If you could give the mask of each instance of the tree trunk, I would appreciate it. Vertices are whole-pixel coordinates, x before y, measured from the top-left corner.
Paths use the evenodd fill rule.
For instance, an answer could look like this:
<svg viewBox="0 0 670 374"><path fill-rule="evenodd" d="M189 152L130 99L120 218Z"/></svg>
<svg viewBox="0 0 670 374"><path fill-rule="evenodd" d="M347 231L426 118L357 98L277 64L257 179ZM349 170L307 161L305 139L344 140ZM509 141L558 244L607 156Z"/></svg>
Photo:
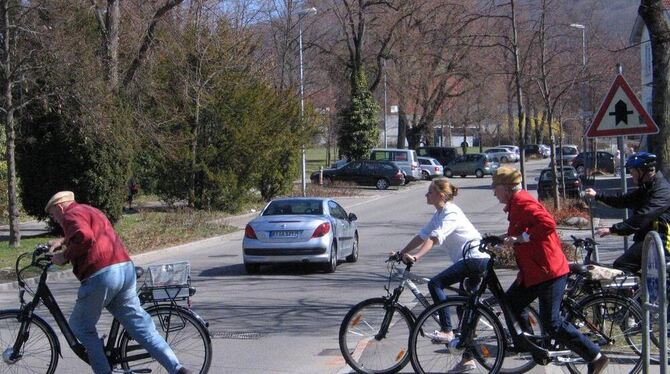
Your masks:
<svg viewBox="0 0 670 374"><path fill-rule="evenodd" d="M10 22L9 6L7 0L0 1L1 22L0 29L2 33L3 42L2 47L4 56L3 63L4 98L5 120L6 142L6 157L8 173L8 208L10 228L9 243L11 247L19 247L21 237L19 223L19 215L17 203L17 186L15 156L15 125L12 90L13 86L12 62L11 57L12 53L11 46L11 31L12 27Z"/></svg>
<svg viewBox="0 0 670 374"><path fill-rule="evenodd" d="M651 136L652 150L658 156L661 171L667 175L670 170L668 163L670 159L670 129L667 125L670 118L670 36L670 29L662 0L642 0L638 12L649 31L652 55L653 73L652 100L652 116L660 130L659 134Z"/></svg>
<svg viewBox="0 0 670 374"><path fill-rule="evenodd" d="M118 58L120 11L119 6L120 0L108 0L107 5L106 20L105 59L107 69L108 85L111 92L115 92L118 88Z"/></svg>
<svg viewBox="0 0 670 374"><path fill-rule="evenodd" d="M408 121L407 121L403 105L399 105L398 112L398 130L396 148L403 148L407 138L406 137L407 135Z"/></svg>
<svg viewBox="0 0 670 374"><path fill-rule="evenodd" d="M522 188L525 189L527 188L525 172L525 154L524 150L525 140L525 129L524 125L525 119L521 86L519 53L516 21L514 0L510 0L512 24L512 35L514 66L514 77L517 100L517 109L519 132L520 162L520 172L522 176Z"/></svg>

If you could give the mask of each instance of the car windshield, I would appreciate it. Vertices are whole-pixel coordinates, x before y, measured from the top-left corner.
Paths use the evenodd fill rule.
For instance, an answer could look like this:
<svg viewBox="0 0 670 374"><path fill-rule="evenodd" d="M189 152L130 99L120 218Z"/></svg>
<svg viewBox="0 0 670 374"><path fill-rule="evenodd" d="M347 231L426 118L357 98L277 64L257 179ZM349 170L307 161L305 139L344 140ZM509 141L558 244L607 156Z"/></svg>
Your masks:
<svg viewBox="0 0 670 374"><path fill-rule="evenodd" d="M282 215L322 215L323 213L322 200L279 200L271 202L262 214L263 216Z"/></svg>
<svg viewBox="0 0 670 374"><path fill-rule="evenodd" d="M570 147L565 147L563 148L562 149L562 153L566 155L574 155L578 153L577 150L577 149Z"/></svg>
<svg viewBox="0 0 670 374"><path fill-rule="evenodd" d="M558 178L560 178L564 175L565 178L577 178L576 174L574 169L565 169L562 173L560 169L558 172ZM551 171L547 171L543 172L541 177L541 181L550 181L553 177L553 172Z"/></svg>

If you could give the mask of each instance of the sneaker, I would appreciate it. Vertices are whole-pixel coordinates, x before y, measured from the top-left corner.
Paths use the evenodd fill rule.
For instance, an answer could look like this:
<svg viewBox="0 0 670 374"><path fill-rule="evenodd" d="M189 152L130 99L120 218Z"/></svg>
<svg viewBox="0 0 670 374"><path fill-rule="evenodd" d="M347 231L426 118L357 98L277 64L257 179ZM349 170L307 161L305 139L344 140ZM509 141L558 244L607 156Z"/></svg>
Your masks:
<svg viewBox="0 0 670 374"><path fill-rule="evenodd" d="M177 372L177 374L192 374L192 372L184 367L181 367Z"/></svg>
<svg viewBox="0 0 670 374"><path fill-rule="evenodd" d="M588 374L598 374L603 373L609 362L609 361L608 357L602 354L601 354L600 358L588 364Z"/></svg>
<svg viewBox="0 0 670 374"><path fill-rule="evenodd" d="M450 343L455 337L453 332L445 332L436 330L432 333L427 334L427 336L431 339L433 343L437 343L441 344L445 343Z"/></svg>
<svg viewBox="0 0 670 374"><path fill-rule="evenodd" d="M465 359L462 359L456 366L447 371L448 374L462 373L476 370L477 368L475 361L471 359L466 361Z"/></svg>

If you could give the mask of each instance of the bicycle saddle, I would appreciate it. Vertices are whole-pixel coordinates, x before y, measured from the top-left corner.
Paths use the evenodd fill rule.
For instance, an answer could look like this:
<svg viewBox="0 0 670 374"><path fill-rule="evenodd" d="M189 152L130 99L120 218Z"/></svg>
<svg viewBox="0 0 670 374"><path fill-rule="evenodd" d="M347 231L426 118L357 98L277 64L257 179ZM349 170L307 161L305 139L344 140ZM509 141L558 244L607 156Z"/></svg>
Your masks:
<svg viewBox="0 0 670 374"><path fill-rule="evenodd" d="M588 275L589 273L588 265L585 265L577 263L570 263L569 265L569 269L571 274L582 275Z"/></svg>

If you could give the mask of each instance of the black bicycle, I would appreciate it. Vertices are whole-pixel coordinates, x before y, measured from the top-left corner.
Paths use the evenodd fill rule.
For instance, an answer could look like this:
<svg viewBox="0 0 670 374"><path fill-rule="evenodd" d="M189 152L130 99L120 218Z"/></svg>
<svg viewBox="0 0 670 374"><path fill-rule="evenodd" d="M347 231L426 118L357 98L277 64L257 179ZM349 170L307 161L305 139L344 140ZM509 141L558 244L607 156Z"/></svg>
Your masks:
<svg viewBox="0 0 670 374"><path fill-rule="evenodd" d="M353 306L342 321L339 332L339 342L340 350L347 363L358 373L371 374L384 374L395 373L403 369L410 360L409 343L410 332L416 322L416 315L431 307L430 295L424 295L416 285L425 284L430 280L411 273L412 264L402 264L402 256L397 254L388 258L388 282L385 287L386 295L382 297L367 299ZM470 278L466 278L456 287L445 288L460 296L469 295L474 283ZM502 371L512 373L520 372L528 364L527 360L507 360ZM528 307L529 323L535 333L541 333L538 314L533 308ZM409 289L417 301L415 306L411 308L400 300L405 288ZM494 305L493 310L496 315L502 315L500 309ZM395 280L400 282L392 289L391 284ZM435 322L439 323L438 315L434 315ZM510 357L517 355L511 352Z"/></svg>
<svg viewBox="0 0 670 374"><path fill-rule="evenodd" d="M34 251L22 254L17 259L15 266L19 288L20 309L0 310L0 348L2 352L2 360L0 364L0 373L19 373L29 372L50 374L55 372L61 352L61 347L56 334L51 326L35 312L41 302L48 309L73 352L82 360L88 363L88 358L84 346L77 340L46 282L48 270L52 265L51 256L46 245L38 245ZM165 339L184 366L197 373L207 373L211 364L212 352L211 342L207 323L193 311L177 302L184 300L190 304L190 298L196 290L188 285L157 287L142 286L137 291L145 309L153 318L157 330ZM116 372L133 373L164 373L162 366L149 355L129 334L117 320L113 318L106 342L103 342L110 365ZM39 273L39 280L36 289L31 289L24 278L30 274L28 269L36 269ZM21 261L30 258L30 264L20 268ZM138 278L143 274L143 268L136 268ZM25 300L26 293L32 296L29 301Z"/></svg>
<svg viewBox="0 0 670 374"><path fill-rule="evenodd" d="M492 248L503 243L501 238L487 237L482 240L479 250L489 253L491 257L484 279L476 290L468 297L453 298L424 311L418 318L410 336L410 351L412 365L417 373L454 372L463 358L474 359L477 367L470 368L472 372L497 373L501 371L506 357L512 353L517 354L516 359L529 361L534 365L520 365L526 371L536 364L546 365L550 363L560 365L573 374L586 372L586 363L579 357L544 334L537 335L522 331L518 321L511 311L510 304L494 270L496 253ZM598 294L579 300L564 299L561 309L568 321L600 347L602 352L610 357L611 367L608 372L638 373L641 368L640 350L642 337L640 325L642 320L639 308L633 300L613 294ZM456 338L448 343L436 341L427 333L439 328L436 317L443 308L451 308L452 325L456 327L454 331ZM487 288L494 295L504 316L507 332L490 306L482 301L482 296ZM512 343L508 344L508 333Z"/></svg>

